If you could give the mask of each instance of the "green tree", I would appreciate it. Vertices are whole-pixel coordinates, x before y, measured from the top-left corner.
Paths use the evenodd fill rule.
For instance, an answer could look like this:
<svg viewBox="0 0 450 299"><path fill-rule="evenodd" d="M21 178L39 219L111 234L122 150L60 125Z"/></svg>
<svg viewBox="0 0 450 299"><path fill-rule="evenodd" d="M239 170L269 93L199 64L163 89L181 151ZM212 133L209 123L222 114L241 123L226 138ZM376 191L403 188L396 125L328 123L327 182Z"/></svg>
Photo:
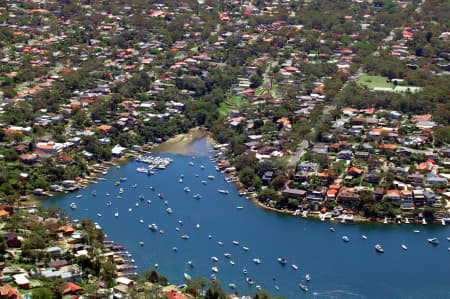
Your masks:
<svg viewBox="0 0 450 299"><path fill-rule="evenodd" d="M450 143L450 126L439 126L441 127L436 127L434 130L434 141L436 146L438 146L445 145Z"/></svg>
<svg viewBox="0 0 450 299"><path fill-rule="evenodd" d="M263 82L263 81L262 77L257 74L256 74L252 76L251 76L250 80L251 84L250 87L255 88L259 87Z"/></svg>
<svg viewBox="0 0 450 299"><path fill-rule="evenodd" d="M3 235L0 235L0 253L4 253L8 247L4 237Z"/></svg>
<svg viewBox="0 0 450 299"><path fill-rule="evenodd" d="M46 288L42 287L44 288L38 288L33 290L31 296L32 299L48 299L55 298L55 297L53 293L50 289Z"/></svg>
<svg viewBox="0 0 450 299"><path fill-rule="evenodd" d="M251 298L256 299L271 299L271 298L268 292L266 291L259 291L257 292L256 292L254 296Z"/></svg>
<svg viewBox="0 0 450 299"><path fill-rule="evenodd" d="M240 171L239 176L240 181L245 185L245 186L259 188L261 185L261 181L259 177L255 173L254 169L247 166L246 166Z"/></svg>

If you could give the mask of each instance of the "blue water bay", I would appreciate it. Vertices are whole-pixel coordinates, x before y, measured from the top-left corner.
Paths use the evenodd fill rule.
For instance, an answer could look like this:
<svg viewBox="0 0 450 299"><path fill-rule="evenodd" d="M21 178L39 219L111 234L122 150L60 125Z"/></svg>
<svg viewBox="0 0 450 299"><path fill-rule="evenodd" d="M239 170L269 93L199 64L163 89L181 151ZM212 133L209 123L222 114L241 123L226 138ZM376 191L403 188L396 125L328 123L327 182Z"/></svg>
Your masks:
<svg viewBox="0 0 450 299"><path fill-rule="evenodd" d="M234 283L239 294L254 294L257 285L277 296L288 298L450 298L450 242L446 241L450 234L448 227L432 226L328 223L275 213L261 209L239 195L235 186L225 182L224 175L216 171L213 164L206 155L189 156L161 154L174 160L166 169L149 176L135 171L144 164L134 161L109 169L106 179L74 193L59 195L45 200L43 205L62 207L72 214L73 219L90 218L99 223L110 240L125 247L133 255L140 273L159 265L158 271L174 283L184 283L183 273L209 278L215 265L218 269L217 278L225 289L231 292L228 283ZM433 236L439 238L441 244L435 247L426 241ZM376 253L374 244L380 244L385 250L384 254ZM277 257L285 257L288 264L282 265L277 261ZM299 288L299 282L309 287L307 294ZM155 233L147 227L153 223L159 227ZM251 277L254 281L253 287L247 284L246 277ZM113 183L124 177L128 178L117 186ZM229 190L229 194L219 194L218 189ZM117 198L120 188L124 188L122 198ZM342 235L349 236L350 242L343 242ZM75 210L70 209L71 201L78 205ZM309 283L304 280L307 273L312 277ZM401 243L408 246L407 252L401 248ZM253 263L254 258L261 259L260 264ZM195 264L193 268L186 264L190 260ZM173 210L172 214L165 212L169 206ZM231 258L225 258L224 253L231 253ZM215 175L215 180L208 179L208 175ZM201 195L200 200L193 197L197 193ZM332 226L336 228L335 233L328 230ZM181 235L188 235L190 239L182 239ZM210 259L214 256L218 258L218 263ZM243 269L249 270L247 275L242 274ZM190 192L183 191L186 186L190 188ZM298 270L293 269L292 264L298 265ZM367 236L367 240L361 238L362 233ZM178 182L183 173L183 183ZM164 194L162 199L158 197L158 193ZM108 201L112 202L111 206L106 206ZM144 200L138 199L142 193ZM91 194L95 189L97 196ZM235 262L234 266L230 264L230 260Z"/></svg>

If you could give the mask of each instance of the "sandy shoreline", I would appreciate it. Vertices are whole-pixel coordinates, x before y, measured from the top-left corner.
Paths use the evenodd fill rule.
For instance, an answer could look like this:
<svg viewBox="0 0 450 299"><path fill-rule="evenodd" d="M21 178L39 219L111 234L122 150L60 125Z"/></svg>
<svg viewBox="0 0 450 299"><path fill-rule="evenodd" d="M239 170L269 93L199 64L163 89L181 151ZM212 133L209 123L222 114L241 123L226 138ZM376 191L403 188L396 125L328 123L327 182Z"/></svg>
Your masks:
<svg viewBox="0 0 450 299"><path fill-rule="evenodd" d="M210 133L205 129L201 127L197 127L192 129L187 133L177 135L160 144L154 146L150 149L154 153L165 153L185 155L191 155L189 146L195 141L200 139L207 138L208 142L214 146L215 142Z"/></svg>

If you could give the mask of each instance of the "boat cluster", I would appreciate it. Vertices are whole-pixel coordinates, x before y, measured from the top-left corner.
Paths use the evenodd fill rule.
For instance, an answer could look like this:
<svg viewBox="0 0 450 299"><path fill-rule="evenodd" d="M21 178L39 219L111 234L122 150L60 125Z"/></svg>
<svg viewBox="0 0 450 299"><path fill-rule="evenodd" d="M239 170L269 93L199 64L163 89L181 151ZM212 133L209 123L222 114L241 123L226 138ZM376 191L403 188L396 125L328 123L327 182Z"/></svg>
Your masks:
<svg viewBox="0 0 450 299"><path fill-rule="evenodd" d="M140 167L136 169L136 171L141 173L145 173L149 175L155 174L156 169L157 170L162 170L166 169L166 167L174 161L170 158L168 157L166 158L149 156L143 157L145 156L137 156L136 161L148 164L148 168L142 167Z"/></svg>
<svg viewBox="0 0 450 299"><path fill-rule="evenodd" d="M427 240L430 244L435 245L439 245L439 243L440 243L438 238L434 237L435 238L428 238ZM374 246L376 251L380 253L384 253L384 250L380 244L377 244ZM350 242L350 238L348 236L344 235L343 237L342 235L342 240L346 243ZM403 244L401 244L401 248L406 251L408 249L407 245ZM362 239L367 240L368 238L366 235L362 234L361 237ZM333 227L330 227L329 231L334 232L337 230ZM415 233L419 233L421 231L417 230L412 231ZM448 240L450 241L450 237ZM449 250L450 252L450 247Z"/></svg>

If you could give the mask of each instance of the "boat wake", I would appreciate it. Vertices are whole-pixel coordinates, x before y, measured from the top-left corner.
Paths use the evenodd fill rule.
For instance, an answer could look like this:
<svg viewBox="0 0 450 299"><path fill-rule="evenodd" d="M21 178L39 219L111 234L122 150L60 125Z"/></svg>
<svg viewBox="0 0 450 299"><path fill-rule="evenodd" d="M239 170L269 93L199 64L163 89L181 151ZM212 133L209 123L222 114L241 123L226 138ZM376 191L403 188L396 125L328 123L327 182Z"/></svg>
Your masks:
<svg viewBox="0 0 450 299"><path fill-rule="evenodd" d="M367 297L361 294L354 293L350 291L346 290L332 290L328 291L318 292L313 292L314 298L367 298Z"/></svg>

